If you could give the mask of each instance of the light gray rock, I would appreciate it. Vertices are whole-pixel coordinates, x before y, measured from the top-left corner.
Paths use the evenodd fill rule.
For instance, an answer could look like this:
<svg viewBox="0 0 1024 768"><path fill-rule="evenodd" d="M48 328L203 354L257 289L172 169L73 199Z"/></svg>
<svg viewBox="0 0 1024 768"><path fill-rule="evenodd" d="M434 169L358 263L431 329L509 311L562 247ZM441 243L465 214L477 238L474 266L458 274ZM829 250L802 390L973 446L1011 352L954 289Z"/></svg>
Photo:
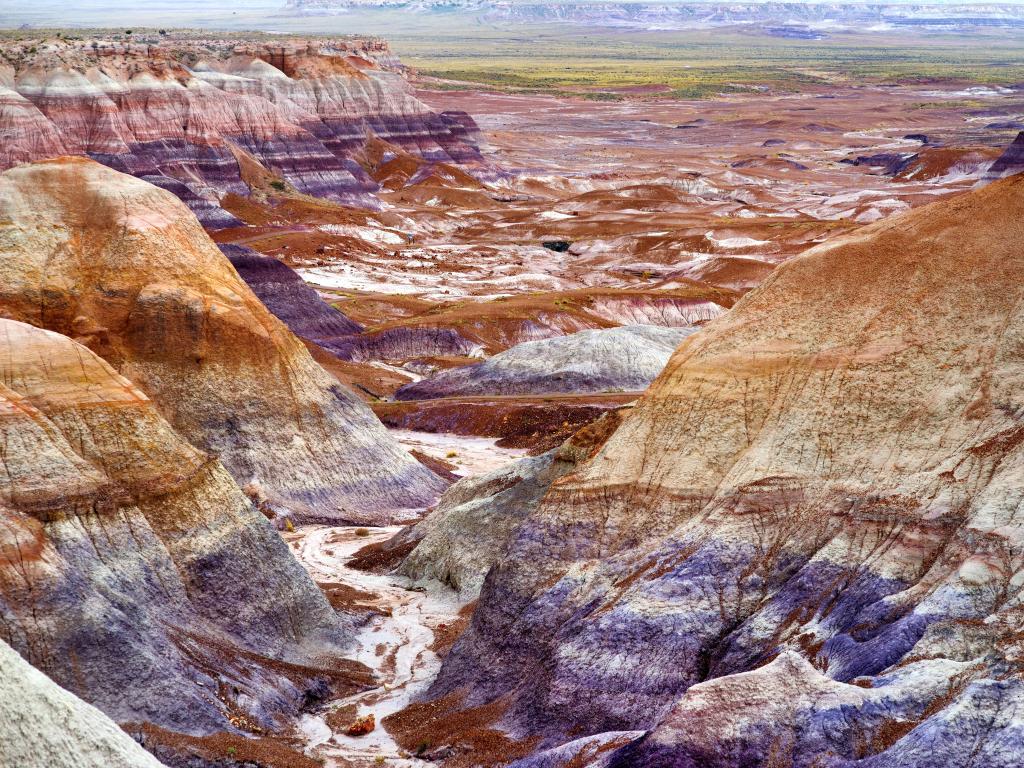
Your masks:
<svg viewBox="0 0 1024 768"><path fill-rule="evenodd" d="M696 331L695 327L677 328L643 325L631 325L614 328L582 331L564 336L522 343L477 364L442 372L428 379L407 385L399 390L396 397L402 400L424 399L456 395L512 395L554 393L585 393L644 390L662 370L677 347L684 339Z"/></svg>
<svg viewBox="0 0 1024 768"><path fill-rule="evenodd" d="M29 664L7 644L0 640L0 765L12 768L159 768L163 765L141 747L102 712L59 686Z"/></svg>

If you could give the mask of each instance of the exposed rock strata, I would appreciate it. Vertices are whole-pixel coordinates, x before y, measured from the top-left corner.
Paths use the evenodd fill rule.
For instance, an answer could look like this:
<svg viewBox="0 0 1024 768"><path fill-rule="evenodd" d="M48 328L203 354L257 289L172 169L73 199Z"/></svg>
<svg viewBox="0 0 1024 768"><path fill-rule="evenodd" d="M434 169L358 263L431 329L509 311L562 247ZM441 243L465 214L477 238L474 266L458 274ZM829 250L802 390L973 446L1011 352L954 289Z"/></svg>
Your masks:
<svg viewBox="0 0 1024 768"><path fill-rule="evenodd" d="M370 677L359 665L340 659L352 635L264 517L258 513L218 461L179 438L142 391L89 350L64 336L11 320L0 320L0 468L5 479L0 491L0 637L55 682L94 705L118 722L152 722L185 733L277 728L309 699L324 695L332 684L343 692L366 684Z"/></svg>
<svg viewBox="0 0 1024 768"><path fill-rule="evenodd" d="M109 40L10 40L0 50L0 168L66 154L85 154L118 170L138 176L170 178L166 186L191 205L210 227L231 226L229 217L215 209L218 199L228 192L248 194L251 180L269 176L282 188L375 208L377 184L351 158L370 135L377 136L430 162L480 163L475 124L465 113L437 114L416 99L383 41L350 38L319 40L176 39L172 36L134 43Z"/></svg>
<svg viewBox="0 0 1024 768"><path fill-rule="evenodd" d="M371 412L313 361L303 344L267 311L207 236L189 210L169 193L85 159L66 159L17 167L0 176L0 251L0 313L69 335L92 349L139 386L178 432L200 449L217 455L239 483L300 518L373 522L408 518L410 511L430 505L445 485L393 441Z"/></svg>
<svg viewBox="0 0 1024 768"><path fill-rule="evenodd" d="M1022 637L1024 421L1024 285L1024 177L1014 177L844 236L784 265L729 313L683 343L664 372L600 452L579 471L558 481L516 532L508 552L487 576L471 625L447 657L430 697L457 693L464 707L499 701L512 735L540 734L544 747L603 732L645 729L649 735L610 756L613 766L1010 766L1022 761Z"/></svg>
<svg viewBox="0 0 1024 768"><path fill-rule="evenodd" d="M582 331L565 336L520 344L479 363L441 372L427 379L404 386L395 394L399 400L420 399L465 395L512 395L582 392L637 391L645 389L661 371L680 342L697 329L673 328L643 325L630 325L616 328Z"/></svg>
<svg viewBox="0 0 1024 768"><path fill-rule="evenodd" d="M1024 132L1020 132L1016 139L990 167L986 173L986 179L993 180L1024 172Z"/></svg>
<svg viewBox="0 0 1024 768"><path fill-rule="evenodd" d="M330 305L292 269L277 259L260 254L244 246L223 244L218 247L228 258L235 269L264 305L296 335L330 350L334 346L347 343L349 338L363 331L361 326Z"/></svg>
<svg viewBox="0 0 1024 768"><path fill-rule="evenodd" d="M30 665L5 643L0 642L0 765L22 768L160 768L161 764L100 711L63 689Z"/></svg>

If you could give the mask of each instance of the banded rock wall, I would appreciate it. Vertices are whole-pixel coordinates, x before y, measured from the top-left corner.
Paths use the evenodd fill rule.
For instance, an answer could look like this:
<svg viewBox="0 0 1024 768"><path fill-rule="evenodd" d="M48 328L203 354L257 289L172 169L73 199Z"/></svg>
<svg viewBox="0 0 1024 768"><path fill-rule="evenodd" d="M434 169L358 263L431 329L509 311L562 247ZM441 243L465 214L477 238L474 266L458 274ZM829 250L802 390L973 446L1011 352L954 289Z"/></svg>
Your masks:
<svg viewBox="0 0 1024 768"><path fill-rule="evenodd" d="M368 673L341 658L353 629L340 620L276 532L239 489L219 461L189 444L159 415L147 395L88 349L58 334L5 318L0 321L0 464L4 481L0 488L0 638L57 683L121 723L151 722L175 731L198 734L244 728L278 728L309 699L324 694L331 683L348 691L367 683Z"/></svg>
<svg viewBox="0 0 1024 768"><path fill-rule="evenodd" d="M20 163L71 154L87 155L118 170L155 181L179 194L212 229L238 223L216 204L225 193L248 194L252 181L270 175L301 192L365 207L376 207L376 184L351 157L370 136L377 136L429 160L472 164L481 162L473 120L463 113L436 114L414 97L397 61L382 41L353 39L259 41L170 38L149 44L106 40L12 40L0 45L0 170Z"/></svg>
<svg viewBox="0 0 1024 768"><path fill-rule="evenodd" d="M17 167L0 176L0 314L69 335L93 350L144 390L174 429L195 446L219 457L238 483L300 518L371 523L405 518L433 502L445 485L396 443L366 406L317 365L301 342L261 304L186 207L168 192L85 159L68 158Z"/></svg>

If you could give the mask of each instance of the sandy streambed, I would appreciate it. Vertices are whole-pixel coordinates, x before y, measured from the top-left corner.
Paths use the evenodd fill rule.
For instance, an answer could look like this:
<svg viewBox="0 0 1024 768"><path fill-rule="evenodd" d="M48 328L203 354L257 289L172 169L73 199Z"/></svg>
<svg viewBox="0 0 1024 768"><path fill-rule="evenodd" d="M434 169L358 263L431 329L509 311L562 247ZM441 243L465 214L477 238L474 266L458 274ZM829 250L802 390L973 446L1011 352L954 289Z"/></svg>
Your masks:
<svg viewBox="0 0 1024 768"><path fill-rule="evenodd" d="M368 573L348 568L346 563L356 551L368 544L385 540L398 532L399 527L371 528L313 526L301 528L286 537L296 556L319 584L339 584L370 594L373 598L359 597L359 603L381 610L358 631L351 657L374 670L380 683L379 687L331 702L328 710L355 705L357 717L372 713L378 726L369 734L355 738L328 726L328 712L304 715L298 724L307 741L307 753L327 759L326 766L417 766L430 764L408 755L399 747L380 724L383 718L405 707L417 693L425 690L440 669L440 658L430 649L437 625L455 622L460 605L453 593L440 587L428 592L407 589L412 584L406 578Z"/></svg>

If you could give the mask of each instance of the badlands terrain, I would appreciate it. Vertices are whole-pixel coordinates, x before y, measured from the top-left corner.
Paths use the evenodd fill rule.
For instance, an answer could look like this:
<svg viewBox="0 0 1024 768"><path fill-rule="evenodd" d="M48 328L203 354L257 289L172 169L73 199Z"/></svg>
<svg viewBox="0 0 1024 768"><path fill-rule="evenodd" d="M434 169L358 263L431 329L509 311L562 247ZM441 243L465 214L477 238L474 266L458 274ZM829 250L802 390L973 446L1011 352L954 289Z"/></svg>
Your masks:
<svg viewBox="0 0 1024 768"><path fill-rule="evenodd" d="M967 56L989 70L856 78L794 65L754 67L720 86L721 68L695 91L641 63L634 80L538 84L539 70L493 78L480 66L413 69L379 36L120 29L5 30L0 38L0 738L0 766L316 768L515 766L519 768L1010 768L1024 763L1024 402L1024 250L1024 90L998 44ZM574 30L671 22L689 30L693 13L649 7L455 3L480 26L559 19ZM738 5L700 17L710 27L760 24L752 35L789 39L837 13L802 10L778 33L773 12ZM317 0L277 8L289 25L382 11ZM873 20L913 28L933 7L841 13L848 28ZM1012 31L1021 17L987 7L957 24ZM902 66L921 68L928 34L948 53L948 34L926 23ZM434 26L441 11L430 3L403 10Z"/></svg>

